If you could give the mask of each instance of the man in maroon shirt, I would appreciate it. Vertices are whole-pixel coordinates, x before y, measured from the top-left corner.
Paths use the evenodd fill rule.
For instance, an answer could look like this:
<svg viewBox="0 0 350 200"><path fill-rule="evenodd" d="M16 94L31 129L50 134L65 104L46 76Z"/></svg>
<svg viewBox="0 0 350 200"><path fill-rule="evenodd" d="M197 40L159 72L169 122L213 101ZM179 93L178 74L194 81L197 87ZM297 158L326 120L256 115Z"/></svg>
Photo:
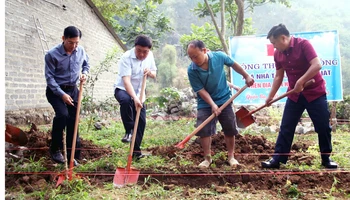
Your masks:
<svg viewBox="0 0 350 200"><path fill-rule="evenodd" d="M306 109L314 125L315 130L318 134L319 144L323 166L327 168L337 168L337 164L329 158L332 151L331 136L331 127L329 121L330 114L328 108L326 95L325 82L320 73L321 66L320 61L313 47L308 40L291 36L285 25L280 24L273 27L269 32L267 37L277 50L274 54L274 58L276 69L276 75L273 82L271 90L266 100L267 105L272 100L282 83L285 72L288 78L289 86L288 91L294 89L296 92L288 96L285 106L279 133L276 143L274 156L269 160L261 163L263 168L279 168L281 163L286 163L288 159L296 127L304 110ZM316 80L313 84L304 88L304 84L311 79Z"/></svg>

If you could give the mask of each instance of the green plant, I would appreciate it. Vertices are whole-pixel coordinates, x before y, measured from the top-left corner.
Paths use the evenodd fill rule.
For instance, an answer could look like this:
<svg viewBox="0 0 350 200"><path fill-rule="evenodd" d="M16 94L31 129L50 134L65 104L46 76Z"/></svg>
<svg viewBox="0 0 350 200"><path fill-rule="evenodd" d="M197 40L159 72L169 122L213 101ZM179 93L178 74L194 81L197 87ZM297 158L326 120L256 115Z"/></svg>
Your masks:
<svg viewBox="0 0 350 200"><path fill-rule="evenodd" d="M165 88L161 89L160 94L160 96L152 96L148 98L147 97L146 103L148 106L156 108L164 109L166 106L167 105L172 103L176 103L179 101L180 97L179 91L175 88L173 87Z"/></svg>
<svg viewBox="0 0 350 200"><path fill-rule="evenodd" d="M282 116L282 110L277 107L271 106L267 108L267 110L269 118L269 124L279 124L280 120L281 122Z"/></svg>
<svg viewBox="0 0 350 200"><path fill-rule="evenodd" d="M336 185L339 183L336 177L334 175L333 180L334 180L332 184L332 186L328 194L326 195L328 196L332 196L333 191L334 192L338 192L337 191Z"/></svg>
<svg viewBox="0 0 350 200"><path fill-rule="evenodd" d="M36 161L34 156L29 158L28 162L23 162L15 163L14 165L15 171L24 172L40 172L48 170L44 167L43 162L45 162L45 158L43 157Z"/></svg>
<svg viewBox="0 0 350 200"><path fill-rule="evenodd" d="M119 49L116 45L115 47L108 51L108 52L104 60L99 63L100 64L95 67L94 67L90 70L90 74L85 84L84 85L84 93L82 101L82 107L81 109L90 114L90 119L89 130L93 121L93 120L97 118L98 117L94 114L93 114L96 109L97 111L98 106L95 102L94 95L96 83L97 83L100 77L103 73L110 72L113 65L116 62L119 55ZM105 100L109 102L109 99Z"/></svg>
<svg viewBox="0 0 350 200"><path fill-rule="evenodd" d="M211 50L214 50L221 49L222 46L220 41L216 34L215 29L215 27L211 24L207 22L202 26L196 26L195 24L191 24L191 28L192 30L190 35L185 34L181 36L180 41L181 44L183 49L183 52L187 52L187 46L189 42L196 39L201 40L205 43L207 48Z"/></svg>
<svg viewBox="0 0 350 200"><path fill-rule="evenodd" d="M295 184L291 184L293 185L289 185L287 191L287 196L290 198L296 198L298 199L301 195L301 194L298 189L298 186Z"/></svg>
<svg viewBox="0 0 350 200"><path fill-rule="evenodd" d="M115 27L119 35L126 44L126 46L131 47L133 46L133 43L137 35L142 34L148 35L152 38L154 47L160 47L159 38L162 38L167 33L174 29L170 26L170 21L168 17L163 14L157 7L156 2L159 3L159 2L151 0L142 1L131 9L129 9L129 12L123 16L118 18L118 23L115 23Z"/></svg>
<svg viewBox="0 0 350 200"><path fill-rule="evenodd" d="M160 60L158 65L157 66L158 70L157 71L157 78L161 88L170 87L173 85L173 81L177 73L176 63L177 57L176 50L175 46L171 45L165 45L162 49Z"/></svg>
<svg viewBox="0 0 350 200"><path fill-rule="evenodd" d="M343 101L339 102L336 103L336 118L339 119L349 119L350 117L350 95L348 95L343 98Z"/></svg>

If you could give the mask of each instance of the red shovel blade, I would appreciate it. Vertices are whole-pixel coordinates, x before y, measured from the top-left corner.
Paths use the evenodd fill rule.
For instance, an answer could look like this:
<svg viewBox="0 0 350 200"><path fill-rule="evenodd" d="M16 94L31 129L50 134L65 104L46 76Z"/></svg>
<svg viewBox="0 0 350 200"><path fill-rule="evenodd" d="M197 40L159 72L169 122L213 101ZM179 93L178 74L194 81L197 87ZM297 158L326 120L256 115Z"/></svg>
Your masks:
<svg viewBox="0 0 350 200"><path fill-rule="evenodd" d="M58 178L56 185L56 187L57 187L62 184L63 181L67 179L66 178L65 175L59 175Z"/></svg>
<svg viewBox="0 0 350 200"><path fill-rule="evenodd" d="M141 171L130 168L128 171L126 168L117 168L116 172L115 173L113 181L113 185L118 188L120 188L126 185L127 184L133 184L137 183L139 176L140 172Z"/></svg>
<svg viewBox="0 0 350 200"><path fill-rule="evenodd" d="M28 139L25 133L20 129L16 127L9 124L6 124L5 137L5 141L13 144L23 146L27 144L28 140Z"/></svg>
<svg viewBox="0 0 350 200"><path fill-rule="evenodd" d="M56 187L57 187L62 184L65 180L69 180L70 181L74 179L78 179L82 178L78 175L70 173L67 171L63 172L62 172L56 176L58 176L57 184L56 182Z"/></svg>
<svg viewBox="0 0 350 200"><path fill-rule="evenodd" d="M250 125L256 122L254 118L245 107L242 106L236 113L236 123L239 128L245 128Z"/></svg>

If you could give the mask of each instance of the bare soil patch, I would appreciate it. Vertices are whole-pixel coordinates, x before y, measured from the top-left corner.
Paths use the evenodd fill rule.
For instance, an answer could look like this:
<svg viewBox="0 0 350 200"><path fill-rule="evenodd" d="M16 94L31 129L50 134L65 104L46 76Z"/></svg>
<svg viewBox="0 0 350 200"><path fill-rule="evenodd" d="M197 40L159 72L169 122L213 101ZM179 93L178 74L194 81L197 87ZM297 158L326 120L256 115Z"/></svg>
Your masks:
<svg viewBox="0 0 350 200"><path fill-rule="evenodd" d="M261 161L268 159L274 148L274 143L269 142L264 136L240 135L236 136L235 157L241 164L235 167L230 167L226 159L226 148L223 133L219 133L213 137L212 144L212 148L213 162L209 169L201 170L197 166L202 160L202 153L199 143L195 142L190 143L183 149L178 149L174 146L161 146L153 148L147 150L153 155L164 157L169 162L164 166L153 168L142 168L138 183L143 184L144 189L150 187L148 183L144 184L144 178L150 177L157 180L164 185L165 189L170 190L176 186L183 186L187 188L196 188L215 187L216 192L223 193L228 192L229 188L236 187L248 192L257 193L261 191L267 192L274 195L282 194L287 197L291 192L290 187L297 187L298 191L304 193L303 199L309 199L316 194L330 193L332 187L338 189L332 192L332 196L344 198L344 194L350 194L350 172L345 172L341 170L328 170L312 171L308 170L304 171L297 169L290 170L283 166L278 170L265 170L260 167ZM56 168L57 164L50 160L48 149L50 143L51 137L49 132L43 132L38 130L34 124L30 131L26 132L30 142L25 146L30 150L23 150L23 157L17 158L13 157L8 153L14 153L19 150L15 148L6 150L6 164L5 168L6 172L5 188L8 189L20 188L20 186L28 193L39 190L49 184L55 185L58 174L52 173ZM47 174L43 173L34 174L32 173L21 173L17 174L13 173L16 162L20 159L24 159L37 161L43 157L47 158L44 164L47 172L52 172ZM303 164L311 166L312 162L315 158L307 154L306 151L311 144L306 143L293 143L291 155L288 162ZM82 158L89 160L97 160L112 153L111 149L98 147L91 142L83 139L82 142ZM89 184L100 186L104 183L113 181L113 176L94 175L89 176ZM115 168L111 166L101 169L96 169L97 172L111 174L115 173ZM194 164L184 165L185 160L191 160ZM80 164L84 164L83 160ZM183 194L187 196L191 194Z"/></svg>

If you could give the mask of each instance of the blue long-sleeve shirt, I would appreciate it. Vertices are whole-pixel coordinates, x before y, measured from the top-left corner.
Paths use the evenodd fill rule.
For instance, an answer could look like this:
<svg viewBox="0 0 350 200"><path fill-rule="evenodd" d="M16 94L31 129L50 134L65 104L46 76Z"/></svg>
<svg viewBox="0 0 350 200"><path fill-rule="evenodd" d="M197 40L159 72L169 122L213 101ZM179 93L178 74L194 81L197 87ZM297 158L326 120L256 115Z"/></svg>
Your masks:
<svg viewBox="0 0 350 200"><path fill-rule="evenodd" d="M78 46L71 54L67 54L62 43L56 46L49 50L45 56L45 76L47 85L57 96L62 97L65 93L60 87L60 85L72 85L70 86L76 85L78 80L79 80L80 72L84 74L88 74L90 67L88 61L88 56L82 46Z"/></svg>

